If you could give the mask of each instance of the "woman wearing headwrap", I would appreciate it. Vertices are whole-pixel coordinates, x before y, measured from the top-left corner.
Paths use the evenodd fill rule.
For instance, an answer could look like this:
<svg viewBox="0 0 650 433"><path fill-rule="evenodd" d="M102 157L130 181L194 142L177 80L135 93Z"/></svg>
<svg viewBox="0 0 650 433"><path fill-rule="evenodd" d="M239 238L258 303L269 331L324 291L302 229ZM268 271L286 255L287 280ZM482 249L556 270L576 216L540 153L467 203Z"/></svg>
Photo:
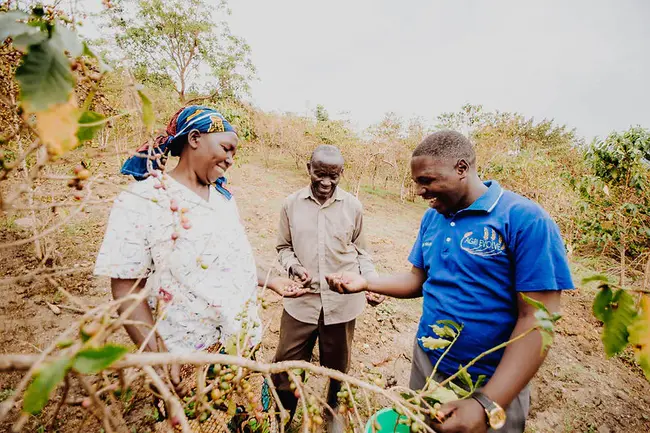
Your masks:
<svg viewBox="0 0 650 433"><path fill-rule="evenodd" d="M225 187L224 173L232 166L238 143L238 137L232 126L220 113L208 107L190 106L179 111L171 120L165 135L158 137L154 147L144 146L122 166L122 173L132 175L139 180L118 196L111 211L104 239L96 261L95 274L111 277L112 295L118 300L133 290L152 289L148 301L137 306L130 316L131 320L154 324L154 309L159 320L156 330L160 339L150 338L144 350L183 353L207 349L216 345L226 348L239 341L249 353L260 344L262 330L257 308L257 286L265 283L266 274L258 278L253 252L242 225L234 198ZM277 277L270 280L266 286L283 296L299 296L305 292L287 278ZM126 325L127 333L139 348L144 342L151 329L133 325ZM159 162L168 155L180 157L178 165L168 173L161 172ZM180 368L172 367L171 380L179 393L183 389L180 385ZM131 302L122 302L119 312L129 309Z"/></svg>

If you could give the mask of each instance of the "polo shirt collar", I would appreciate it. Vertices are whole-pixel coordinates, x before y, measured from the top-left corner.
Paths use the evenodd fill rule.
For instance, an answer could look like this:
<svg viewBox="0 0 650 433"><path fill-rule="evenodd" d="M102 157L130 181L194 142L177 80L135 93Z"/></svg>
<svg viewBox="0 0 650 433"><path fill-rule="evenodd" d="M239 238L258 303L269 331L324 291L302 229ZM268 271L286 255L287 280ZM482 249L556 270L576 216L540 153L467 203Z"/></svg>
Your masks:
<svg viewBox="0 0 650 433"><path fill-rule="evenodd" d="M489 189L482 195L473 203L467 208L464 210L469 210L480 211L484 212L489 213L495 208L503 194L503 189L496 180L483 182Z"/></svg>
<svg viewBox="0 0 650 433"><path fill-rule="evenodd" d="M308 186L302 191L301 198L306 199L311 199L316 202L320 204L313 194L311 186ZM333 197L328 200L325 204L329 203L333 201L339 201L343 200L343 194L341 193L341 189L337 186L334 192Z"/></svg>

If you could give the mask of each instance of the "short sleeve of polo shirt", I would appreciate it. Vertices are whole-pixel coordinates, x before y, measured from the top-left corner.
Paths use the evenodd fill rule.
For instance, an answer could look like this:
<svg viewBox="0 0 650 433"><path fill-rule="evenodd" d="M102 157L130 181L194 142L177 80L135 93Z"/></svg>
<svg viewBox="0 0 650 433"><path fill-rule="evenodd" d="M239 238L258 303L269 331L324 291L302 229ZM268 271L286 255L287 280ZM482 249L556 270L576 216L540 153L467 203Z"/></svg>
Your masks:
<svg viewBox="0 0 650 433"><path fill-rule="evenodd" d="M421 269L425 269L424 256L423 258L422 241L424 232L431 218L432 214L431 215L432 210L430 208L423 216L421 222L417 238L413 246L410 254L408 258L409 262L414 266Z"/></svg>
<svg viewBox="0 0 650 433"><path fill-rule="evenodd" d="M519 292L525 292L561 290L574 288L564 244L558 227L548 215L535 217L525 222L517 229L512 247L512 251L515 268L515 290Z"/></svg>

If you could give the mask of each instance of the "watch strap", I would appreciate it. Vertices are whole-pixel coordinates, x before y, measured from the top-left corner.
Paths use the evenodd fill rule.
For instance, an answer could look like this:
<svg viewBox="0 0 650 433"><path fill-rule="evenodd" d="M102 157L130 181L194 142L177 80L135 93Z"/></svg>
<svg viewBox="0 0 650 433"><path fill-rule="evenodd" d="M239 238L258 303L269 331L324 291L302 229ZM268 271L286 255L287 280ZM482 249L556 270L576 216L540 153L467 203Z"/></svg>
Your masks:
<svg viewBox="0 0 650 433"><path fill-rule="evenodd" d="M474 399L479 402L484 409L488 412L490 412L498 407L491 399L481 392L480 391L476 391L470 396Z"/></svg>

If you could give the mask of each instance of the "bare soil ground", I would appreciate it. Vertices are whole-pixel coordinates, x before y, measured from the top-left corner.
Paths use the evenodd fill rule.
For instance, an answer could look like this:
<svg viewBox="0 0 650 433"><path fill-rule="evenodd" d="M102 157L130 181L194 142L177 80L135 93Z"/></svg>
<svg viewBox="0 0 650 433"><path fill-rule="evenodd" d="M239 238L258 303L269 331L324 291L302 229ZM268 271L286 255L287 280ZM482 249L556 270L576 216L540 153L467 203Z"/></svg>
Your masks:
<svg viewBox="0 0 650 433"><path fill-rule="evenodd" d="M582 288L564 295L564 316L559 325L555 343L544 365L533 381L533 402L527 432L650 432L650 386L628 352L614 359L606 360L599 337L600 326L590 313L594 291ZM0 353L34 353L51 343L55 336L71 326L79 316L73 311L64 309L56 316L46 304L70 305L48 281L40 280L0 286ZM231 170L230 185L237 198L240 211L259 261L268 266L275 263L274 244L278 212L284 197L307 183L307 176L277 162L269 170L252 155L248 161ZM358 321L354 345L352 374L358 374L363 367L375 366L386 375L394 375L399 385L407 385L414 334L421 311L421 301L389 300L377 308L368 307ZM51 236L57 247L52 257L56 266L68 267L77 264L80 272L55 278L58 282L88 305L96 305L109 297L108 280L92 278L91 268L102 238L110 205L107 201L71 218ZM362 192L360 198L365 208L365 221L370 248L380 273L406 271L410 267L406 259L416 235L420 218L425 208L422 203L403 204L389 194ZM0 250L0 279L23 275L38 265L30 244ZM271 323L265 337L262 359L271 360L278 337L281 303L277 296L268 293L269 307L262 316ZM153 411L147 402L135 399L127 418L135 423L137 432L149 430ZM0 220L0 244L29 236L18 220L10 218ZM62 411L57 431L70 432L82 429L82 412L73 408ZM93 171L103 173L112 183L126 185L130 180L119 175L114 158L94 164ZM45 196L69 194L64 181L42 183L36 193ZM0 401L7 396L20 380L20 374L0 374ZM107 185L99 185L101 198L110 199L118 190ZM47 410L43 419L29 421L28 430L36 432L47 417ZM579 281L589 271L575 263L575 282ZM89 422L85 430L98 431L99 425ZM0 425L0 431L9 430L9 425ZM78 155L68 157L73 162Z"/></svg>

